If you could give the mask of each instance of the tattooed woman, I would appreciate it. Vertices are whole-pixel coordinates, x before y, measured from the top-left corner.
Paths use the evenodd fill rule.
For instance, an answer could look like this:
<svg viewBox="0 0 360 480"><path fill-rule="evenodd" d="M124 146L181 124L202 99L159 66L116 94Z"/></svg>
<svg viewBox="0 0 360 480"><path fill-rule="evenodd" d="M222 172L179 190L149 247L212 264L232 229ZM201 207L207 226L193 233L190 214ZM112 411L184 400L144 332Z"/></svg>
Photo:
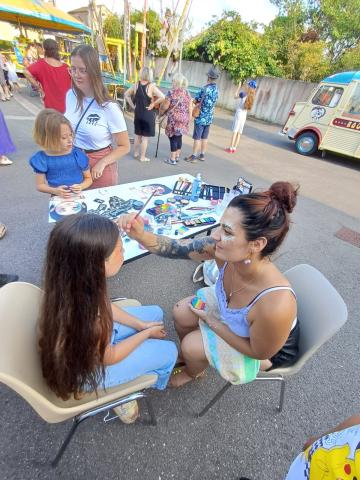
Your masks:
<svg viewBox="0 0 360 480"><path fill-rule="evenodd" d="M276 367L292 364L296 359L298 351L299 325L296 318L297 310L295 294L286 278L271 261L271 256L283 241L289 229L290 220L289 216L296 204L298 187L286 182L275 182L267 191L238 196L232 200L221 218L219 228L214 231L211 237L179 241L144 231L142 219L133 214L122 217L118 220L119 226L132 238L136 239L151 252L169 258L186 258L199 261L215 258L220 271L218 280L214 290L219 315L215 316L210 312L193 308L190 303L192 296L177 302L173 310L175 325L181 344L181 360L184 364L182 371L171 379L172 386L181 386L202 375L211 360L204 334L205 329L199 327L199 317L211 334L227 344L230 348L249 358L261 360L261 369L266 370Z"/></svg>

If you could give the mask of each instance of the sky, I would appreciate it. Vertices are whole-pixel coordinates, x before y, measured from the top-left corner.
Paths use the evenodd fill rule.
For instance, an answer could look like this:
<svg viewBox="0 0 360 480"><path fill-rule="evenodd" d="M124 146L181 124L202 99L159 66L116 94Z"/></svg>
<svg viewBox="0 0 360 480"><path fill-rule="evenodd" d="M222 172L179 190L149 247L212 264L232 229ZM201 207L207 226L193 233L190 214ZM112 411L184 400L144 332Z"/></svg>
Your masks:
<svg viewBox="0 0 360 480"><path fill-rule="evenodd" d="M249 22L254 21L261 23L267 24L274 19L277 13L277 8L271 4L269 0L193 0L189 17L192 19L192 35L199 33L214 16L220 16L223 10L236 10L241 16L243 21ZM163 4L163 11L167 7L173 8L178 2L178 10L181 11L186 0L154 0L148 0L149 7L160 13L160 4ZM56 6L65 11L79 8L88 4L88 0L55 0ZM123 9L123 0L97 0L97 5L104 4L113 12L122 13ZM130 0L131 8L142 9L144 4L144 0Z"/></svg>

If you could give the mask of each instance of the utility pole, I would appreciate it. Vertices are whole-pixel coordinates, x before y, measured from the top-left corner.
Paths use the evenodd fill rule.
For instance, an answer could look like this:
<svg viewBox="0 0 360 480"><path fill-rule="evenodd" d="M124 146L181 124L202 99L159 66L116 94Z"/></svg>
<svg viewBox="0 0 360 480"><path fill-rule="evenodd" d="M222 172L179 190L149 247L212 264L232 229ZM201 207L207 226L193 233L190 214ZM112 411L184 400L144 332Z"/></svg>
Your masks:
<svg viewBox="0 0 360 480"><path fill-rule="evenodd" d="M191 0L186 0L185 5L183 10L177 27L174 34L174 37L169 48L167 56L165 60L161 71L159 75L158 84L159 86L162 79L168 64L171 55L173 51L175 45L178 39L179 33L183 27L184 22L186 18L188 9L191 2Z"/></svg>

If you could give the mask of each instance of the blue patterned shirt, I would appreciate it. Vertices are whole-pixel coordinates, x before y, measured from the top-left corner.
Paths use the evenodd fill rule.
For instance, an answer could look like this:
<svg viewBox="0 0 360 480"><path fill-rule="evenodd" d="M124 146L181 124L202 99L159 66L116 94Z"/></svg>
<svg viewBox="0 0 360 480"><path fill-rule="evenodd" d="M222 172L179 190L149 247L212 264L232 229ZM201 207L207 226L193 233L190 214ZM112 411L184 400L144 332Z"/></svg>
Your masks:
<svg viewBox="0 0 360 480"><path fill-rule="evenodd" d="M210 125L213 120L214 111L216 103L218 99L218 89L216 83L211 83L204 86L196 96L195 100L199 102L203 99L201 106L200 115L195 120L195 125Z"/></svg>

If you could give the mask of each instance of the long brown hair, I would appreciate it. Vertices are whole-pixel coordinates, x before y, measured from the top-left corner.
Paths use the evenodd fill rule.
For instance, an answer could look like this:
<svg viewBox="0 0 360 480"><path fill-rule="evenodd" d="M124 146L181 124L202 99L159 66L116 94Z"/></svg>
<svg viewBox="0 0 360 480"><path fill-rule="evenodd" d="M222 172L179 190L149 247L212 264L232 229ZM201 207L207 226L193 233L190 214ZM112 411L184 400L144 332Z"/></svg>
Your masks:
<svg viewBox="0 0 360 480"><path fill-rule="evenodd" d="M283 181L278 181L271 185L269 190L262 192L236 196L229 204L228 207L238 208L242 214L242 226L245 231L247 241L253 241L260 237L265 237L267 240L267 244L261 252L261 258L271 255L282 243L289 229L290 223L290 214L293 210L296 204L299 186Z"/></svg>
<svg viewBox="0 0 360 480"><path fill-rule="evenodd" d="M39 323L40 331L39 343L43 376L51 390L58 396L65 400L72 395L76 396L86 389L96 390L104 375L103 359L105 350L110 338L112 326L111 306L107 294L105 271L105 261L113 251L119 236L118 230L115 224L106 218L93 214L68 216L62 221L58 222L50 234L44 271L44 295Z"/></svg>
<svg viewBox="0 0 360 480"><path fill-rule="evenodd" d="M247 95L245 100L244 107L247 110L251 110L255 100L256 90L256 89L249 86L247 88Z"/></svg>
<svg viewBox="0 0 360 480"><path fill-rule="evenodd" d="M94 97L99 106L102 106L106 103L113 100L109 96L106 88L103 83L101 75L101 69L97 51L91 45L78 45L71 53L71 57L79 56L85 64L87 74L88 74L94 93ZM77 98L77 110L83 108L83 104L84 94L75 84L72 80L72 88Z"/></svg>

